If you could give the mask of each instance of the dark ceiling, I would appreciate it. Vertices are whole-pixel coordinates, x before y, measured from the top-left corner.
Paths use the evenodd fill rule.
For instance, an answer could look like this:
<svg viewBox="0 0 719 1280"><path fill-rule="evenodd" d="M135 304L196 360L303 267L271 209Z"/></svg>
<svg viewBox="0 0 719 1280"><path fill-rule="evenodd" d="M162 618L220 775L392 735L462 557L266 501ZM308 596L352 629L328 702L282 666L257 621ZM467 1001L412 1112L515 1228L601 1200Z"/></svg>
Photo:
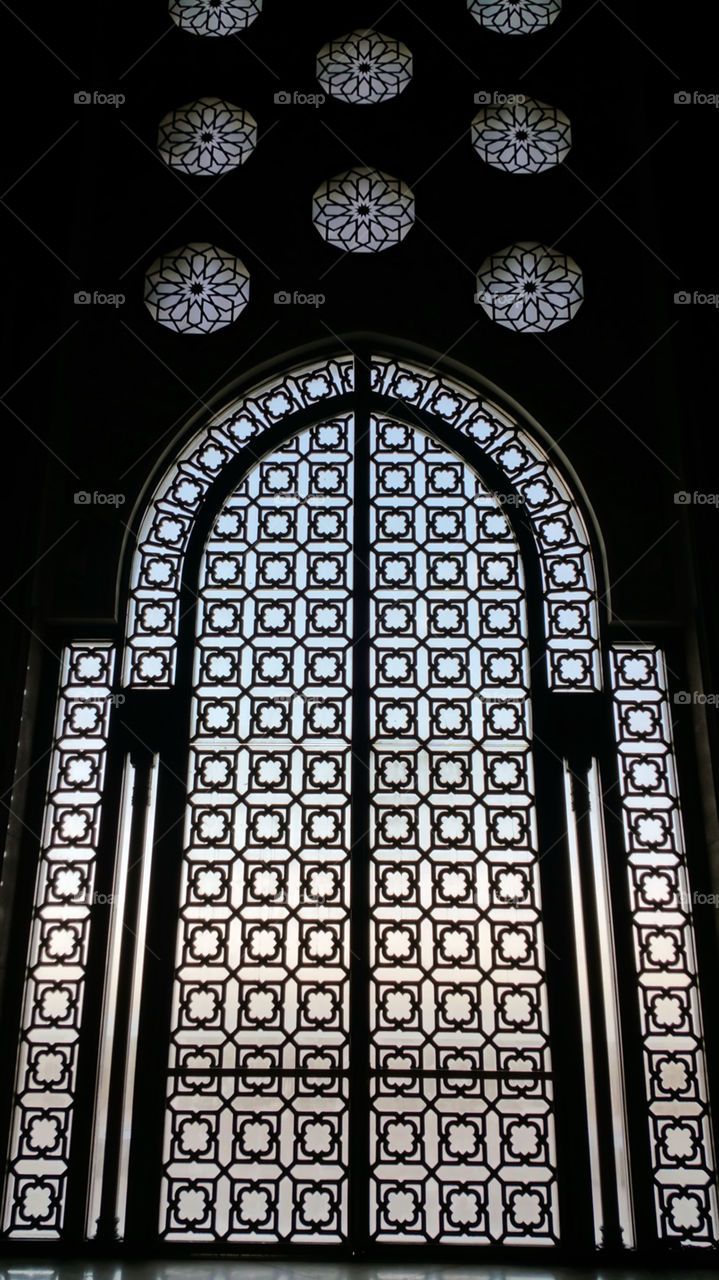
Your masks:
<svg viewBox="0 0 719 1280"><path fill-rule="evenodd" d="M711 45L694 36L707 7L689 3L669 21L669 7L567 0L555 26L531 37L511 38L482 30L464 3L322 3L270 0L243 38L204 39L176 29L162 0L113 6L88 3L30 10L2 8L6 78L22 85L4 129L2 379L6 440L6 610L14 653L22 651L26 624L40 631L55 618L107 620L112 614L123 522L162 451L203 403L258 364L317 340L341 347L344 334L377 331L470 366L514 397L559 441L594 504L607 543L616 611L628 620L683 620L692 602L684 539L689 523L672 498L678 488L719 489L710 472L714 426L710 384L717 331L717 308L673 303L676 290L719 291L712 182L718 113L710 104L674 102L677 91L719 93ZM585 273L586 302L573 322L547 335L518 335L494 325L473 302L475 272L487 255L519 238L555 243L574 257ZM252 276L250 305L234 325L212 336L182 337L156 325L142 303L143 274L158 253L194 240L210 241L242 258ZM377 256L343 255L322 241L309 217L314 188L358 159L406 180L417 195L417 224L402 245ZM491 170L472 151L469 130L478 89L525 93L564 108L573 121L574 147L565 164L538 176L520 177ZM315 53L329 37L372 25L404 40L414 53L415 80L399 99L376 107L283 105L274 100L278 90L315 92ZM246 165L219 180L184 177L169 170L155 154L157 123L165 112L200 95L218 95L249 109L259 122L259 146ZM79 508L72 501L77 488L125 493L125 509ZM273 296L280 288L325 294L323 307L278 307ZM696 536L715 539L719 512L709 505L688 513ZM78 289L126 295L123 306L76 306ZM125 95L121 106L75 103L79 91ZM698 571L711 609L713 557L703 556Z"/></svg>

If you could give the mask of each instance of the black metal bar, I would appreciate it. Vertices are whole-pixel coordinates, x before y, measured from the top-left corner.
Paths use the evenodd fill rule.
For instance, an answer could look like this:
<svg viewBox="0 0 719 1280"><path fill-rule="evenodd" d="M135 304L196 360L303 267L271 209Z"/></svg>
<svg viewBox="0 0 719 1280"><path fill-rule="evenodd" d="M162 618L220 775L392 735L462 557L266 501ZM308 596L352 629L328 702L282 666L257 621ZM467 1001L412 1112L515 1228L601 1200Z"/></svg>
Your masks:
<svg viewBox="0 0 719 1280"><path fill-rule="evenodd" d="M538 705L533 744L539 844L539 866L542 905L541 914L546 954L546 986L549 1014L549 1037L553 1083L552 1108L555 1122L561 1246L570 1252L594 1245L589 1149L587 1131L577 967L571 926L572 902L566 847L566 826L561 759L553 740L552 709L547 699L535 696L544 687L544 662L534 667L533 700Z"/></svg>
<svg viewBox="0 0 719 1280"><path fill-rule="evenodd" d="M587 979L589 988L594 1052L594 1076L597 1116L597 1139L599 1150L599 1168L602 1202L602 1244L606 1249L619 1250L624 1246L620 1217L614 1146L614 1120L608 1058L608 1038L602 970L600 933L593 864L594 854L591 827L587 761L570 760L571 798L575 821L587 961Z"/></svg>
<svg viewBox="0 0 719 1280"><path fill-rule="evenodd" d="M355 417L355 444L353 588L353 672L351 875L350 1076L350 1134L349 1191L350 1236L355 1258L366 1250L369 1222L369 1099L368 1095L369 1015L369 856L368 821L370 797L369 780L370 755L369 740L369 638L370 620L369 530L370 408L371 379L369 367L358 354L355 363L356 406Z"/></svg>
<svg viewBox="0 0 719 1280"><path fill-rule="evenodd" d="M321 1077L343 1078L349 1076L351 1071L332 1068L298 1069L280 1068L270 1069L238 1067L240 1068L222 1068L194 1069L170 1068L166 1075L179 1078L194 1077L237 1077L254 1076L275 1078L280 1077ZM554 1079L552 1072L532 1071L509 1071L459 1070L442 1068L434 1069L407 1068L398 1071L381 1068L368 1070L371 1077L391 1077L402 1080L405 1076L434 1078L509 1079L525 1080L546 1079Z"/></svg>
<svg viewBox="0 0 719 1280"><path fill-rule="evenodd" d="M145 749L131 753L136 772L132 797L130 839L124 919L124 939L131 938L134 944L123 946L118 981L118 1000L113 1035L111 1076L109 1096L101 1204L97 1227L97 1239L101 1242L117 1239L117 1217L118 1168L123 1134L123 1102L127 1061L127 1046L132 994L132 978L137 941L135 933L142 867L151 756Z"/></svg>

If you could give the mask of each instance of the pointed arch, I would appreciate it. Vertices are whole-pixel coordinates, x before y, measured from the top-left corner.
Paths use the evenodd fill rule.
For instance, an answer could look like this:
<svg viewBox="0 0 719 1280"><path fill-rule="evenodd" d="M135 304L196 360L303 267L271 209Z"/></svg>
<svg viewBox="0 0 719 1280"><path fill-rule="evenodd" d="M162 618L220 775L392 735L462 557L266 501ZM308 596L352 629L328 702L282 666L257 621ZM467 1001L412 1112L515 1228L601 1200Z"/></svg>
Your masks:
<svg viewBox="0 0 719 1280"><path fill-rule="evenodd" d="M418 360L370 354L372 395L378 412L403 414L416 424L438 422L464 436L482 452L503 480L505 492L498 495L501 503L521 505L535 540L542 578L547 642L547 677L550 691L598 691L602 686L599 634L600 596L589 524L576 488L556 460L557 451L526 416L452 374L442 374ZM355 362L366 357L356 353L297 365L290 371L264 380L212 416L165 467L139 525L130 573L123 683L133 688L170 687L174 684L183 562L205 495L227 466L245 449L259 459L264 434L305 411L330 416L349 406L355 387Z"/></svg>

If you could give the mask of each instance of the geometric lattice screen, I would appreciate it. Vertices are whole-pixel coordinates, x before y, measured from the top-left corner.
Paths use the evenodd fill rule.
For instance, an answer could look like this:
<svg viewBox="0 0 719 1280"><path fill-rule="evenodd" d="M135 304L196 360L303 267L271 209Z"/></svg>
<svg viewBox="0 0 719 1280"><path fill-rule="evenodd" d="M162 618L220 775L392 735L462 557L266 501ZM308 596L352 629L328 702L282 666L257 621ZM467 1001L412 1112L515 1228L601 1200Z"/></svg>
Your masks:
<svg viewBox="0 0 719 1280"><path fill-rule="evenodd" d="M110 715L113 691L114 648L106 642L78 643L70 645L63 653L35 900L35 910L29 946L4 1216L4 1228L19 1238L50 1239L57 1238L63 1222L75 1106L91 921Z"/></svg>
<svg viewBox="0 0 719 1280"><path fill-rule="evenodd" d="M585 521L549 450L504 407L460 382L410 363L375 355L371 362L373 393L413 416L417 411L432 416L476 444L507 479L500 501L520 507L532 530L540 565L547 637L547 678L550 689L559 692L592 692L602 689L597 593L590 541ZM173 460L156 489L141 526L131 572L128 640L123 679L132 688L166 688L174 685L180 608L179 588L182 563L204 495L229 461L243 449L252 448L263 432L302 410L323 406L331 417L336 411L331 402L344 400L356 385L355 359L346 357L315 363L268 381L235 401L196 434Z"/></svg>
<svg viewBox="0 0 719 1280"><path fill-rule="evenodd" d="M525 572L511 514L517 506L536 550L545 636L544 675L549 694L597 694L602 687L597 590L588 528L566 481L537 434L496 402L436 371L385 356L370 359L371 387L348 354L272 377L215 415L167 467L140 525L130 580L124 675L128 697L162 697L176 684L184 561L209 489L240 455L253 461L217 515L202 552L197 588L182 875L171 1014L161 1169L149 1171L160 1189L159 1239L192 1248L343 1244L358 1230L375 1244L555 1245L569 1233L559 1214L561 1185L573 1172L557 1167L556 1097L549 1024L540 884L535 751ZM87 970L98 859L123 844L103 807L113 704L114 645L79 639L63 652L30 935L3 1207L3 1230L14 1240L53 1241L63 1235L89 1101L78 1095L78 1066L98 1020ZM641 1044L624 1043L643 1060L658 1240L711 1246L719 1237L719 1219L691 905L664 659L655 645L615 644L608 653L607 725L614 714L635 972L618 974L622 995L639 1001ZM486 456L495 492L440 438L451 428L471 458ZM142 950L119 907L112 925L136 971ZM153 824L143 825L143 883L149 887ZM581 1009L585 1078L589 1048L595 1010ZM122 820L137 824L139 803L128 797ZM567 933L584 929L580 894ZM283 443L266 453L261 437L269 427ZM103 1022L102 1043L112 1050L113 1027ZM611 950L611 911L600 922ZM571 854L571 804L564 815Z"/></svg>
<svg viewBox="0 0 719 1280"><path fill-rule="evenodd" d="M266 429L277 426L296 412L312 408L354 389L354 363L349 357L310 364L258 386L225 411L217 415L177 454L157 487L139 529L131 576L124 683L137 688L168 688L176 681L176 654L180 612L179 597L182 566L197 515L207 491L235 455L255 442Z"/></svg>
<svg viewBox="0 0 719 1280"><path fill-rule="evenodd" d="M437 415L445 425L472 441L499 469L507 481L500 501L520 509L530 523L536 544L540 568L547 643L547 681L550 689L557 692L590 692L602 689L596 586L588 530L567 484L534 434L521 427L506 409L481 396L457 381L412 364L377 356L373 362L373 390L407 409Z"/></svg>
<svg viewBox="0 0 719 1280"><path fill-rule="evenodd" d="M617 644L610 653L623 822L643 1045L651 1157L654 1176L658 1234L666 1240L703 1244L719 1240L719 1220L691 902L679 799L665 661L662 652L653 645Z"/></svg>
<svg viewBox="0 0 719 1280"><path fill-rule="evenodd" d="M353 815L357 830L370 829L371 967L369 1097L352 1097L352 1107L369 1118L371 1181L370 1236L382 1241L553 1242L558 1234L551 1077L538 883L523 575L516 541L496 500L461 460L420 432L385 419L373 422L370 446L371 527L367 546L358 546L352 506L355 467L352 418L344 417L303 432L256 466L225 505L205 549L199 602L186 844L174 1001L162 1232L170 1240L340 1242L348 1235L351 858L365 858L363 841L353 852L349 798L353 759L370 757L370 810ZM352 693L352 663L368 641L364 599L354 591L352 550L369 565L369 742L361 740L366 717Z"/></svg>
<svg viewBox="0 0 719 1280"><path fill-rule="evenodd" d="M206 549L200 583L186 842L173 1014L163 1233L173 1239L340 1239L346 1227L349 917L349 790L351 757L352 529L352 423L347 419L316 427L259 464L224 506Z"/></svg>
<svg viewBox="0 0 719 1280"><path fill-rule="evenodd" d="M518 545L497 500L458 457L408 425L374 419L370 439L370 700L371 1138L371 1232L379 1241L549 1244L558 1238L552 1085L538 870L524 580Z"/></svg>

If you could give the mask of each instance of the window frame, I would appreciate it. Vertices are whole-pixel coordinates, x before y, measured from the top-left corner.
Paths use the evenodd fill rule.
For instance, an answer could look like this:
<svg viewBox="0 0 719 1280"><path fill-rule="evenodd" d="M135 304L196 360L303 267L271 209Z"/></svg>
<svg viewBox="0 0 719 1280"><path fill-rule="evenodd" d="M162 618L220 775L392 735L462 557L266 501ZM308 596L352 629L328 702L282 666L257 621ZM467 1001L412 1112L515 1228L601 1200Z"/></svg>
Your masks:
<svg viewBox="0 0 719 1280"><path fill-rule="evenodd" d="M533 704L538 721L546 723L550 754L566 737L572 738L575 759L585 761L589 753L600 760L606 797L616 783L616 750L611 729L611 699L608 682L602 694L548 692L543 662L535 663L539 637L544 635L541 582L533 533L520 516L521 507L512 507L507 513L519 540L525 569L529 643L533 673L542 672L541 687L532 689ZM157 717L151 701L162 697L176 724L181 716L182 690L189 688L186 667L191 660L194 638L194 608L186 610L178 651L180 655L175 689L159 691L126 690L127 705L114 715L115 726L110 742L98 871L98 892L111 883L114 860L113 814L117 814L121 765L128 750L141 763L147 751L136 746L138 739L156 743ZM646 1105L642 1073L635 986L629 978L620 987L625 1046L625 1067L635 1191L637 1198L638 1246L642 1258L666 1256L666 1248L656 1241L650 1163L641 1159L646 1146ZM198 568L206 536L223 497L233 489L257 458L246 449L223 471L207 495L185 559L183 578L183 612L192 599L190 580ZM632 956L624 880L624 849L619 828L605 804L610 875L615 922L615 944L623 971L633 973L633 967L625 967ZM81 1169L87 1169L89 1137L88 1109L80 1107L71 1160L76 1184L70 1195L66 1230L59 1249L77 1249L82 1239L81 1223L85 1196ZM288 421L271 428L262 436L263 453L312 421L325 420L342 407L367 413L371 404L384 414L385 410L366 385L330 404L299 412ZM481 450L435 419L413 410L410 425L422 427L457 453L492 487L501 482L501 491L508 492L508 479L483 455ZM23 972L28 930L22 918L31 901L34 879L28 858L22 861L18 885L17 912L10 950L11 970ZM185 745L168 735L165 762L175 776L172 786L163 788L157 824L179 812L177 803L184 804ZM88 1008L99 1007L106 930L94 924L89 965ZM85 1017L78 1097L90 1097L96 1057L95 1019ZM39 743L47 741L46 709L54 703L54 663L45 663L35 739ZM581 1232L550 1253L540 1249L536 1260L543 1262L594 1254L589 1236ZM611 620L606 602L600 607L600 643L606 675L611 640L626 638L625 630ZM694 775L688 763L686 735L676 756L685 817L696 831L693 812L687 804L687 784ZM712 1039L706 980L699 989L705 1015L705 1043L712 1077ZM43 770L37 770L28 811L42 812ZM11 986L5 1012L8 1026L14 1027L22 995ZM496 1256L531 1263L533 1251L525 1246L514 1250L503 1247ZM142 1227L132 1240L113 1246L108 1236L104 1246L122 1253L137 1247L146 1236ZM535 754L537 814L541 832L542 814L540 757ZM602 548L596 546L596 531L591 519L587 522L596 569L603 564ZM441 1246L435 1255L445 1261L461 1257L463 1246ZM6 1240L9 1252L35 1250L35 1242ZM76 639L81 628L62 627L54 630L54 637ZM121 627L102 627L97 638L107 639L111 631L119 644ZM705 927L698 951L708 954L710 930ZM561 1022L550 1011L550 1024L553 1044ZM154 1025L151 1003L142 1015L146 1026ZM136 1114L136 1123L152 1110L144 1103ZM277 1250L259 1247L258 1256L277 1256ZM138 1210L144 1195L135 1178ZM404 1260L412 1254L408 1246L398 1246ZM481 1249L482 1260L490 1260L494 1250ZM658 635L649 636L645 626L642 637L662 642ZM130 558L126 556L123 578L127 581ZM358 370L362 367L361 347L356 349ZM321 1254L329 1262L333 1257L330 1247ZM302 1246L293 1247L292 1256L302 1256ZM32 848L32 839L26 834L23 844ZM112 1072L121 1070L116 1054ZM317 1246L308 1246L309 1255L316 1256ZM102 1240L87 1242L93 1251ZM402 419L396 408L389 416ZM561 1216L565 1226L568 1218L565 1209ZM171 963L174 953L171 945L168 949ZM422 1258L428 1257L426 1246L422 1248ZM554 986L547 972L548 989ZM187 1255L184 1245L176 1252ZM546 777L553 771L547 762Z"/></svg>

